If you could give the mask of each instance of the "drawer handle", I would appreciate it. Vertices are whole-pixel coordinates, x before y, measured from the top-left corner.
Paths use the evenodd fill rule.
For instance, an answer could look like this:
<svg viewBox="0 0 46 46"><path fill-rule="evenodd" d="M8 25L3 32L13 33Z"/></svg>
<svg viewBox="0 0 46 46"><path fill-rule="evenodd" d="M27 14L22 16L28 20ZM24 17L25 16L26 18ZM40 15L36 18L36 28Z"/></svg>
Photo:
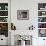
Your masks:
<svg viewBox="0 0 46 46"><path fill-rule="evenodd" d="M2 38L1 40L3 40Z"/></svg>
<svg viewBox="0 0 46 46"><path fill-rule="evenodd" d="M44 38L43 40L45 40Z"/></svg>

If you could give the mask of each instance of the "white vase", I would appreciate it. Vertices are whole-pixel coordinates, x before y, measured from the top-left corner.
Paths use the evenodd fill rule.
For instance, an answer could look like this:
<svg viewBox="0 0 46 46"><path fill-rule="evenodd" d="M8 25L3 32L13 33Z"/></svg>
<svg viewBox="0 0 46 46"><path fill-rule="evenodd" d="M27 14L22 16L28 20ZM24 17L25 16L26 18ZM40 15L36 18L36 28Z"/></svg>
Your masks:
<svg viewBox="0 0 46 46"><path fill-rule="evenodd" d="M21 46L25 46L25 41L23 40L21 40Z"/></svg>

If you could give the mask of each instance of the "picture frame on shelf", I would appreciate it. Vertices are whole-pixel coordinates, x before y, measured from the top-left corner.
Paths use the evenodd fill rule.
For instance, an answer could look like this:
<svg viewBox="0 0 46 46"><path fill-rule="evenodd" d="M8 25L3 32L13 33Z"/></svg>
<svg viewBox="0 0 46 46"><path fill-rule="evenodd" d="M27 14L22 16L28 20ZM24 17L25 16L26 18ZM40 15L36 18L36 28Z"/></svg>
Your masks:
<svg viewBox="0 0 46 46"><path fill-rule="evenodd" d="M17 20L29 20L29 10L17 10Z"/></svg>

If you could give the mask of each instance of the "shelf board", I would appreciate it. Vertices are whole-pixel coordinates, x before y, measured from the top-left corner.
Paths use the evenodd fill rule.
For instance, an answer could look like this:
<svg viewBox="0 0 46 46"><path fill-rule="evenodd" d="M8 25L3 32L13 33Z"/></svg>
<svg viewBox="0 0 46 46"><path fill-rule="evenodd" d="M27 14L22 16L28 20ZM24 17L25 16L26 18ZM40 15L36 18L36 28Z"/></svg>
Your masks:
<svg viewBox="0 0 46 46"><path fill-rule="evenodd" d="M9 17L7 16L0 16L1 17Z"/></svg>
<svg viewBox="0 0 46 46"><path fill-rule="evenodd" d="M42 16L37 16L40 17L46 17L46 15Z"/></svg>
<svg viewBox="0 0 46 46"><path fill-rule="evenodd" d="M46 10L37 10L40 11L46 11Z"/></svg>
<svg viewBox="0 0 46 46"><path fill-rule="evenodd" d="M1 11L9 11L7 10L0 10Z"/></svg>
<svg viewBox="0 0 46 46"><path fill-rule="evenodd" d="M40 29L46 29L46 28L37 28Z"/></svg>
<svg viewBox="0 0 46 46"><path fill-rule="evenodd" d="M0 22L1 23L9 23L7 22Z"/></svg>
<svg viewBox="0 0 46 46"><path fill-rule="evenodd" d="M37 22L40 23L46 23L46 22Z"/></svg>

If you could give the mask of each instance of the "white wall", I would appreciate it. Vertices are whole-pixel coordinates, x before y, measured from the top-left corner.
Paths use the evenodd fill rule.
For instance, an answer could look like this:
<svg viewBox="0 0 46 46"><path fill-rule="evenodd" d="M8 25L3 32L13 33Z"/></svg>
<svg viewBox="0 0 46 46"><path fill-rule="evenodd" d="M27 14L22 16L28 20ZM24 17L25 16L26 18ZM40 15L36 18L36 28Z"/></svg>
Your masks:
<svg viewBox="0 0 46 46"><path fill-rule="evenodd" d="M17 30L25 30L29 28L29 26L33 25L32 24L36 26L35 22L36 24L37 22L37 2L30 0L13 0L15 1L12 0L11 3L11 12L12 18L11 16L12 23L13 21L16 26ZM23 9L28 10L29 10L29 20L17 20L17 10L25 10ZM32 4L32 2L33 2L33 3Z"/></svg>
<svg viewBox="0 0 46 46"><path fill-rule="evenodd" d="M29 29L29 26L34 25L35 27L36 30L37 28L37 23L38 23L37 19L38 11L37 12L38 8L38 3L42 2L45 3L46 1L46 0L11 0L11 22L15 24L16 25L16 29L19 30L25 30ZM17 10L29 10L29 20L17 20Z"/></svg>
<svg viewBox="0 0 46 46"><path fill-rule="evenodd" d="M46 0L11 0L11 22L12 22L16 25L16 29L18 29L15 31L19 30L27 30L30 25L31 27L32 23L35 27L35 31L37 33L33 36L37 36L36 35L38 36L38 30L37 31L38 23L38 19L37 21L38 17L37 19L38 13L38 3L45 3L46 1ZM25 10L23 9L28 10L29 10L29 20L17 20L17 10ZM33 46L41 46L37 43L42 43L43 45L43 40L40 40L43 38L37 38L37 37L35 38L33 38ZM38 39L36 41L36 38ZM19 32L20 31L18 31L18 32ZM34 33L33 32L33 34L34 34Z"/></svg>

